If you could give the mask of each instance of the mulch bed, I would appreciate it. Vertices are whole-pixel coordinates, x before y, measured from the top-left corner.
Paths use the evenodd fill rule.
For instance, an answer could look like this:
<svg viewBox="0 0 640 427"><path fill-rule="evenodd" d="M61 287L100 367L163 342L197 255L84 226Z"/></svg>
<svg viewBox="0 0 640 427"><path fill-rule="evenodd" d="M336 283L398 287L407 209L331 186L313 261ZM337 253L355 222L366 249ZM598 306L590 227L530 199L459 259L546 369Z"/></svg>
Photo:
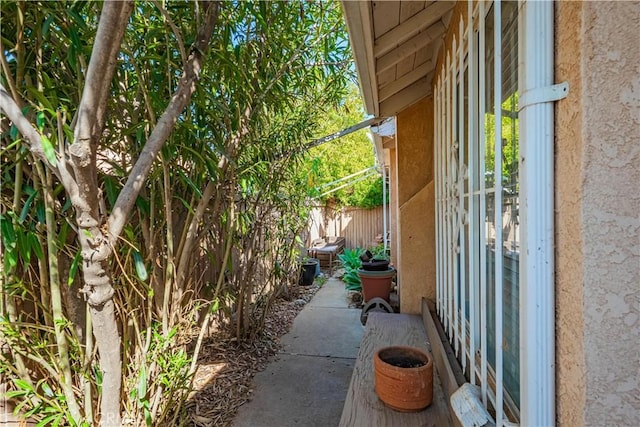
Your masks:
<svg viewBox="0 0 640 427"><path fill-rule="evenodd" d="M240 343L227 331L217 331L203 343L194 382L194 391L187 404L189 415L190 425L199 427L220 426L231 426L239 407L250 400L253 392L252 381L255 374L263 370L281 348L280 338L288 332L296 316L319 289L318 284L310 286L295 286L291 288L290 299L278 299L273 305L265 320L265 329L253 342Z"/></svg>

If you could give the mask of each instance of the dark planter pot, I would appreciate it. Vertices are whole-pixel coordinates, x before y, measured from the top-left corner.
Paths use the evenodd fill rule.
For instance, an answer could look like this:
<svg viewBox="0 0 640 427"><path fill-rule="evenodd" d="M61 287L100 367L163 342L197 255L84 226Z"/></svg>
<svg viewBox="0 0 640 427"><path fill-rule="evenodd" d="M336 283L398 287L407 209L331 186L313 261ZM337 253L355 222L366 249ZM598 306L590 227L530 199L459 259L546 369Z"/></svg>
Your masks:
<svg viewBox="0 0 640 427"><path fill-rule="evenodd" d="M358 269L358 275L361 280L363 299L365 303L373 298L379 297L390 303L390 296L392 281L396 274L396 269L389 267L383 271L370 271L362 269Z"/></svg>
<svg viewBox="0 0 640 427"><path fill-rule="evenodd" d="M383 260L373 259L369 261L362 261L362 269L368 271L386 271L389 267L390 260Z"/></svg>
<svg viewBox="0 0 640 427"><path fill-rule="evenodd" d="M392 409L403 412L419 412L431 404L433 399L433 361L430 354L417 348L398 346L381 348L374 355L374 368L375 390L380 400Z"/></svg>
<svg viewBox="0 0 640 427"><path fill-rule="evenodd" d="M318 261L312 260L314 261L307 261L302 264L302 269L300 279L300 284L304 286L309 286L313 284L316 274L316 270L318 265Z"/></svg>

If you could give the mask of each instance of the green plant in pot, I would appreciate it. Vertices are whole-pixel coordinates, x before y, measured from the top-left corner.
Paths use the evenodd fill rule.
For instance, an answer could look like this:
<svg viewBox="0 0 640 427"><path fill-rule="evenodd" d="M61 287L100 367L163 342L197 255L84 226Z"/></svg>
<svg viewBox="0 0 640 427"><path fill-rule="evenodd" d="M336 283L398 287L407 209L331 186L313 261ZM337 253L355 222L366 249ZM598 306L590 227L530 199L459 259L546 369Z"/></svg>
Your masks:
<svg viewBox="0 0 640 427"><path fill-rule="evenodd" d="M389 258L383 248L376 250L375 256L371 251L367 251L361 256L362 264L362 268L358 269L357 272L361 282L362 288L363 299L365 303L373 298L379 297L390 303L390 296L392 281L396 274L396 270L392 267L389 267Z"/></svg>
<svg viewBox="0 0 640 427"><path fill-rule="evenodd" d="M360 256L362 263L362 269L368 271L384 271L388 270L390 261L387 253L382 245L381 245L366 251Z"/></svg>

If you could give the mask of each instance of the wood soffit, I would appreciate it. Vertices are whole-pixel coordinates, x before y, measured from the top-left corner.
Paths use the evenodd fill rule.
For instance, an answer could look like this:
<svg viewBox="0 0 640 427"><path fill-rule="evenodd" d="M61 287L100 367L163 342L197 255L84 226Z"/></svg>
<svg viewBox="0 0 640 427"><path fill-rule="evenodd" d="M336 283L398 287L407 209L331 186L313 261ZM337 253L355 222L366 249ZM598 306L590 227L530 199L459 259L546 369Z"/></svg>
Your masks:
<svg viewBox="0 0 640 427"><path fill-rule="evenodd" d="M452 1L410 1L406 0L392 1L355 1L343 0L342 3L363 95L368 113L378 117L393 116L411 104L432 93L432 81L438 57L451 16L451 12L456 2Z"/></svg>

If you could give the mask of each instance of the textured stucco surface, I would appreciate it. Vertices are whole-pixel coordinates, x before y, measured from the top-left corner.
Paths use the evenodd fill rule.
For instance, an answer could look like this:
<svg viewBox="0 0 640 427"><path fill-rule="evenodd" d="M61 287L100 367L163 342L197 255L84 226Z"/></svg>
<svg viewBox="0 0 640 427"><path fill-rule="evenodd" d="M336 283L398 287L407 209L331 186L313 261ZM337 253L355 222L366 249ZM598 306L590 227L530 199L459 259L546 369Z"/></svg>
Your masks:
<svg viewBox="0 0 640 427"><path fill-rule="evenodd" d="M435 299L436 288L435 273L435 236L434 184L432 180L428 185L423 188L415 197L400 207L401 229L400 253L402 254L399 271L400 289L400 308L403 313L420 314L422 297Z"/></svg>
<svg viewBox="0 0 640 427"><path fill-rule="evenodd" d="M427 97L410 106L398 114L396 119L397 133L396 149L398 170L398 200L400 207L414 196L429 182L433 180L433 131L432 127L433 117L433 97Z"/></svg>
<svg viewBox="0 0 640 427"><path fill-rule="evenodd" d="M583 2L583 45L582 65L583 75L583 142L582 164L583 200L582 211L584 270L584 336L586 379L585 423L594 426L613 425L640 426L640 388L638 382L640 363L640 240L640 29L640 2Z"/></svg>
<svg viewBox="0 0 640 427"><path fill-rule="evenodd" d="M407 108L397 115L396 168L398 188L398 232L399 252L398 263L400 290L400 308L402 312L418 314L421 310L421 297L435 298L435 203L433 185L433 97L427 97Z"/></svg>
<svg viewBox="0 0 640 427"><path fill-rule="evenodd" d="M576 24L581 21L582 4L578 2L561 2L556 5L555 63L555 76L557 82L567 81L571 87L567 98L556 103L555 110L555 143L556 191L555 195L556 285L556 381L557 423L562 426L581 426L585 424L585 383L583 290L583 266L582 209L582 119L581 42L581 26Z"/></svg>

